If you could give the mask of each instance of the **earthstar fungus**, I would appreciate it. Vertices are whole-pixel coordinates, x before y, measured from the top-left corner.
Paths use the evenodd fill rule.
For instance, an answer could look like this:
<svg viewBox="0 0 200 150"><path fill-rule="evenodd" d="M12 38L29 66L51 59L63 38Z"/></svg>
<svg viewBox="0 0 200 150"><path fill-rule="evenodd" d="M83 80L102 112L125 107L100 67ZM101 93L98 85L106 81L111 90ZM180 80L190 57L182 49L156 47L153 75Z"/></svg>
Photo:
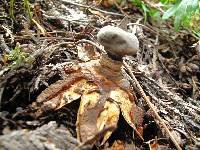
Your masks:
<svg viewBox="0 0 200 150"><path fill-rule="evenodd" d="M122 65L122 61L117 61L126 55L135 55L139 47L139 43L136 36L117 27L107 26L101 29L97 35L97 39L103 46L108 55L102 55L100 59L94 60L69 67L67 65L65 69L67 77L65 80L61 80L51 85L40 94L35 102L32 106L37 109L36 116L38 117L48 110L55 110L63 107L75 100L81 99L81 100L77 116L77 121L76 125L77 137L82 143L93 137L108 126L113 126L117 127L120 111L128 124L132 126L141 139L143 134L136 129L142 128L143 115L142 111L135 103L135 97L128 80L124 78L123 74L121 70ZM107 131L100 144L104 144L111 135L113 131ZM110 58L118 58L114 60Z"/></svg>

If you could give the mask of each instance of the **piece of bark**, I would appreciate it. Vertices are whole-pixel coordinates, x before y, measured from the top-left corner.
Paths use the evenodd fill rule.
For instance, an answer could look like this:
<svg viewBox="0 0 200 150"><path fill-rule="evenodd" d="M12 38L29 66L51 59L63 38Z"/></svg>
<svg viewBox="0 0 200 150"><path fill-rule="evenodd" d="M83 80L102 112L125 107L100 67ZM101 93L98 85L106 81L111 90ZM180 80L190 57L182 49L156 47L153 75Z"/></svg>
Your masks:
<svg viewBox="0 0 200 150"><path fill-rule="evenodd" d="M79 143L70 133L67 129L63 127L58 127L57 123L53 121L45 125L32 131L28 131L27 129L22 130L14 131L8 134L0 136L0 150L44 150L48 149L55 150L71 150L75 148Z"/></svg>
<svg viewBox="0 0 200 150"><path fill-rule="evenodd" d="M181 133L183 138L187 139L187 143L188 142L195 137L199 137L200 125L200 106L199 102L198 102L193 99L184 99L179 96L174 92L167 89L167 87L162 87L153 79L147 77L146 75L138 77L138 80L144 89L144 91L150 95L152 103L154 103L159 111L161 115L170 125L176 132ZM194 139L193 141L195 143L196 143Z"/></svg>

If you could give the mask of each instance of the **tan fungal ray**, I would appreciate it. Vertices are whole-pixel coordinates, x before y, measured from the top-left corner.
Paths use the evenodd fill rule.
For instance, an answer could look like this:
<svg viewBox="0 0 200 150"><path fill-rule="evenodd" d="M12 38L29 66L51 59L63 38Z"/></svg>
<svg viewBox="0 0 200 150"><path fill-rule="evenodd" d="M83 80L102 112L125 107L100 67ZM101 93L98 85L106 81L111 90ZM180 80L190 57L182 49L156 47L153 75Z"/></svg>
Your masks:
<svg viewBox="0 0 200 150"><path fill-rule="evenodd" d="M134 97L131 95L130 95L125 91L119 88L115 88L117 89L111 91L110 93L110 97L118 103L120 107L122 114L127 123L134 129L141 139L143 139L142 135L138 132L136 127L135 124L137 124L137 120L135 120L133 114L132 116L133 112L133 108L137 107L134 101Z"/></svg>
<svg viewBox="0 0 200 150"><path fill-rule="evenodd" d="M106 127L111 126L115 126L116 128L119 119L120 109L116 102L115 102L111 100L107 100L104 106L104 108L102 112L101 112L99 117L98 118L97 123L97 127L99 131L103 130ZM104 136L103 141L102 139L101 145L103 145L111 135L112 133L112 131L108 131Z"/></svg>

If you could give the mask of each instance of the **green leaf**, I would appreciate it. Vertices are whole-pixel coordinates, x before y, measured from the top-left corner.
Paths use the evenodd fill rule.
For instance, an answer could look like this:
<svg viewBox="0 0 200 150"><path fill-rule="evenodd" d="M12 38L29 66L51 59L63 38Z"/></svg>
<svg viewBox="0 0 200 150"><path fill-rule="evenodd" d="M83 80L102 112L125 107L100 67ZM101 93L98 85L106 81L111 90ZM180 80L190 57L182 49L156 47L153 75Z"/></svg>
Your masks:
<svg viewBox="0 0 200 150"><path fill-rule="evenodd" d="M186 23L186 25L189 21L192 15L196 10L198 7L198 0L182 0L178 7L177 11L175 15L175 19L174 24L176 30L178 30L180 26L182 23Z"/></svg>
<svg viewBox="0 0 200 150"><path fill-rule="evenodd" d="M172 16L176 17L174 19L174 26L176 30L178 30L181 24L182 25L189 26L190 20L192 16L198 8L199 7L198 4L198 0L181 0L183 1L178 1L175 5L167 10L162 17L163 20L167 19Z"/></svg>
<svg viewBox="0 0 200 150"><path fill-rule="evenodd" d="M142 5L142 1L140 0L132 0L131 2L137 6L141 7L140 6Z"/></svg>
<svg viewBox="0 0 200 150"><path fill-rule="evenodd" d="M23 66L23 65L26 61L26 60L29 56L29 54L25 52L23 52L19 44L17 43L16 47L12 50L8 56L7 56L9 61L11 61L10 67L12 68L10 69L16 69L22 66Z"/></svg>
<svg viewBox="0 0 200 150"><path fill-rule="evenodd" d="M175 14L179 7L179 3L177 3L172 7L170 8L163 14L162 19L165 20L167 19Z"/></svg>
<svg viewBox="0 0 200 150"><path fill-rule="evenodd" d="M149 12L149 14L152 18L153 19L157 21L160 21L161 17L160 11L159 11L155 9L151 9Z"/></svg>
<svg viewBox="0 0 200 150"><path fill-rule="evenodd" d="M141 5L144 12L144 22L146 22L147 18L147 12L149 12L149 10L143 2L142 5Z"/></svg>
<svg viewBox="0 0 200 150"><path fill-rule="evenodd" d="M30 22L32 21L32 14L30 8L29 0L24 0L24 7L28 15Z"/></svg>
<svg viewBox="0 0 200 150"><path fill-rule="evenodd" d="M175 17L174 24L175 30L178 31L181 23L182 17L182 15L178 15Z"/></svg>
<svg viewBox="0 0 200 150"><path fill-rule="evenodd" d="M10 6L9 13L12 19L15 19L14 12L14 6L15 0L10 0Z"/></svg>
<svg viewBox="0 0 200 150"><path fill-rule="evenodd" d="M159 1L163 4L167 4L168 2L168 0L161 0Z"/></svg>
<svg viewBox="0 0 200 150"><path fill-rule="evenodd" d="M200 40L200 31L198 30L192 30L194 34L196 34L199 38Z"/></svg>
<svg viewBox="0 0 200 150"><path fill-rule="evenodd" d="M146 22L147 16L148 11L149 13L149 9L143 1L139 0L132 0L131 2L137 6L137 7L142 8L142 9L144 13L144 22Z"/></svg>

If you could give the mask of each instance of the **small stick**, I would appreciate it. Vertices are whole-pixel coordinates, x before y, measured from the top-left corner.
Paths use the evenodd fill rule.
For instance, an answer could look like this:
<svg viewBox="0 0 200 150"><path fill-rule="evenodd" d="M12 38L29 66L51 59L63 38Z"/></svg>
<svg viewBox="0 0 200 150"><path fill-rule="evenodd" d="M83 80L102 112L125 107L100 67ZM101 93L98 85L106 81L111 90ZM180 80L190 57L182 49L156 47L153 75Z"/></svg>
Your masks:
<svg viewBox="0 0 200 150"><path fill-rule="evenodd" d="M83 43L87 43L92 45L97 48L97 52L98 51L101 53L102 52L106 53L104 49L103 49L97 44L90 40L83 39L78 41L77 40L76 44Z"/></svg>
<svg viewBox="0 0 200 150"><path fill-rule="evenodd" d="M72 2L67 0L59 0L63 3L66 4L73 5L85 8L90 9L92 9L100 12L105 14L117 16L124 17L124 15L122 14L111 12L106 11L93 7L81 4Z"/></svg>
<svg viewBox="0 0 200 150"><path fill-rule="evenodd" d="M160 34L147 26L139 23L128 23L127 26L135 25L144 27L145 28L155 34L159 35L160 37Z"/></svg>
<svg viewBox="0 0 200 150"><path fill-rule="evenodd" d="M182 150L182 149L178 143L175 138L171 133L167 126L164 122L162 118L159 115L155 109L154 109L155 107L150 101L147 97L144 91L137 80L133 73L132 73L129 65L124 61L123 63L125 67L129 73L131 77L131 79L132 77L139 91L139 93L141 96L146 102L149 106L153 112L155 116L158 120L163 126L166 132L174 144L178 150Z"/></svg>

